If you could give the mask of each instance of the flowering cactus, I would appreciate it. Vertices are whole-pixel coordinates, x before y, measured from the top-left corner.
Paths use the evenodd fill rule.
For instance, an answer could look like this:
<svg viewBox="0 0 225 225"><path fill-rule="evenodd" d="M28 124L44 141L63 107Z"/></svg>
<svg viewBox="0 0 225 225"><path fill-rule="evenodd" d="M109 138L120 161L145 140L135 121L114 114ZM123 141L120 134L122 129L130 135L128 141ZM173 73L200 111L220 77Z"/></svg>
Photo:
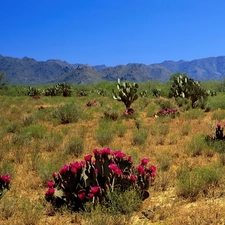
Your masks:
<svg viewBox="0 0 225 225"><path fill-rule="evenodd" d="M95 204L98 202L102 204L108 201L108 194L116 189L118 189L123 192L131 188L135 188L135 189L143 200L149 196L148 189L154 182L156 174L156 167L152 165L148 167L149 159L143 158L137 167L133 166L132 158L119 150L113 151L109 148L105 148L101 149L93 149L94 157L90 154L84 157L84 161L78 162L74 162L64 165L57 174L55 171L52 175L53 179L47 182L48 189L45 194L46 200L52 203L55 207L59 207L64 204L76 211L80 210L84 210L84 203L90 201Z"/></svg>
<svg viewBox="0 0 225 225"><path fill-rule="evenodd" d="M1 175L0 178L0 197L5 189L9 190L10 186L10 184L11 180L10 175L6 174L5 175Z"/></svg>

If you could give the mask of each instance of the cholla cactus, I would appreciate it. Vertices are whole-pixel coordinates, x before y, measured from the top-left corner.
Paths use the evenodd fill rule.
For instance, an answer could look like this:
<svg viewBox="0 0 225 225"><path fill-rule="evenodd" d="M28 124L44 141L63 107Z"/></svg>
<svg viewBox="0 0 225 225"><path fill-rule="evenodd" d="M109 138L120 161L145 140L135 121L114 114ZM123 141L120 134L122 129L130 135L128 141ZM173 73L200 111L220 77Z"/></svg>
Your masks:
<svg viewBox="0 0 225 225"><path fill-rule="evenodd" d="M119 93L117 95L114 90L113 88L112 93L112 95L115 100L121 101L125 104L126 108L126 109L130 108L131 104L136 100L138 99L137 90L139 86L135 83L131 84L132 83L126 82L120 83L120 79L118 79L118 81L117 88Z"/></svg>
<svg viewBox="0 0 225 225"><path fill-rule="evenodd" d="M114 191L116 188L123 192L132 187L139 193L143 200L149 196L148 191L149 187L153 184L156 174L156 167L152 165L148 166L149 161L147 158L143 158L140 164L136 168L133 164L131 156L126 156L126 154L120 151L113 151L107 147L103 149L94 149L93 151L95 159L93 161L93 156L90 154L84 157L84 161L67 164L60 169L58 173L53 173L52 175L54 180L48 182L47 184L49 188L46 192L45 196L46 200L51 202L55 207L59 207L64 204L76 211L81 209L84 210L84 203L89 201L95 204L98 202L102 205L108 201L108 194Z"/></svg>

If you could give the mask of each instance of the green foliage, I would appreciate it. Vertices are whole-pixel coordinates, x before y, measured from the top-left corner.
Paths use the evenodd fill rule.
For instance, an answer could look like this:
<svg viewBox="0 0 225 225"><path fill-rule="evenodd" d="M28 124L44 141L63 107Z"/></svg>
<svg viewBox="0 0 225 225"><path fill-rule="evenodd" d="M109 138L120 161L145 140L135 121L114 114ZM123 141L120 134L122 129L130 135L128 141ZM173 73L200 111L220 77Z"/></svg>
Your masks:
<svg viewBox="0 0 225 225"><path fill-rule="evenodd" d="M133 188L129 189L131 190L127 190L124 192L122 192L118 189L114 190L116 191L110 192L108 193L109 205L108 205L110 208L110 214L118 215L119 214L126 214L124 215L130 214L135 211L139 209L141 202L142 204L142 200L139 193Z"/></svg>
<svg viewBox="0 0 225 225"><path fill-rule="evenodd" d="M71 103L67 103L64 105L62 105L55 109L55 111L53 113L53 118L56 118L60 124L74 123L78 122L79 118L80 118L82 113L80 107L78 105Z"/></svg>
<svg viewBox="0 0 225 225"><path fill-rule="evenodd" d="M72 154L77 157L81 155L84 151L84 142L82 138L78 136L72 138L68 138L70 139L68 140L65 148L65 150L68 154Z"/></svg>
<svg viewBox="0 0 225 225"><path fill-rule="evenodd" d="M131 105L134 101L138 99L137 90L139 86L135 83L131 84L132 83L126 82L120 83L120 79L118 79L118 81L117 88L119 93L117 95L114 90L115 89L112 89L113 97L115 100L122 101L125 105L127 110L128 109L129 109Z"/></svg>
<svg viewBox="0 0 225 225"><path fill-rule="evenodd" d="M43 90L43 94L46 96L58 96L62 95L64 97L70 97L72 93L71 86L70 84L64 82L53 86L54 87L48 87Z"/></svg>
<svg viewBox="0 0 225 225"><path fill-rule="evenodd" d="M187 145L185 149L185 151L187 154L193 156L191 157L195 157L203 154L206 148L208 148L207 143L205 141L205 136L204 134L200 134L200 135L193 136Z"/></svg>
<svg viewBox="0 0 225 225"><path fill-rule="evenodd" d="M169 97L175 97L175 99L178 97L185 98L189 99L191 102L192 108L201 107L201 108L205 108L205 102L207 101L208 95L207 91L203 88L201 86L199 83L190 78L189 79L187 74L183 74L177 73L171 76L172 83L169 95Z"/></svg>
<svg viewBox="0 0 225 225"><path fill-rule="evenodd" d="M28 87L26 91L27 93L27 95L32 96L30 97L37 96L41 95L41 93L40 89L33 87Z"/></svg>
<svg viewBox="0 0 225 225"><path fill-rule="evenodd" d="M204 166L200 167L197 167L191 170L188 166L182 166L177 172L177 195L186 198L190 198L191 201L195 201L201 192L203 192L206 196L209 191L212 185L218 185L222 177L223 171L222 173L222 168L217 164L213 164Z"/></svg>
<svg viewBox="0 0 225 225"><path fill-rule="evenodd" d="M133 145L142 145L146 142L148 135L148 133L146 129L139 129L141 130L137 130L133 131L132 142Z"/></svg>

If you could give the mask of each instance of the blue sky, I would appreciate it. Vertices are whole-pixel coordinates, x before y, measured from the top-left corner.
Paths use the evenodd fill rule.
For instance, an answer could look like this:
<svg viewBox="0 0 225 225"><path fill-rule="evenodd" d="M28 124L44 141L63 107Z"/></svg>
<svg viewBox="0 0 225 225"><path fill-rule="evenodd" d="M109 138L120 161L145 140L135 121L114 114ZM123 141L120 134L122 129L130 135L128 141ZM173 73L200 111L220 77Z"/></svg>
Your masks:
<svg viewBox="0 0 225 225"><path fill-rule="evenodd" d="M72 63L84 63L92 66L97 65L104 64L108 66L113 66L121 64L125 65L129 63L140 63L149 64L158 63L168 60L172 60L176 61L183 60L190 61L196 59L221 56L225 56L225 0L191 0L0 0L0 13L1 17L0 30L0 55L21 58L25 56L32 58L39 61L45 61L49 59L58 59Z"/></svg>

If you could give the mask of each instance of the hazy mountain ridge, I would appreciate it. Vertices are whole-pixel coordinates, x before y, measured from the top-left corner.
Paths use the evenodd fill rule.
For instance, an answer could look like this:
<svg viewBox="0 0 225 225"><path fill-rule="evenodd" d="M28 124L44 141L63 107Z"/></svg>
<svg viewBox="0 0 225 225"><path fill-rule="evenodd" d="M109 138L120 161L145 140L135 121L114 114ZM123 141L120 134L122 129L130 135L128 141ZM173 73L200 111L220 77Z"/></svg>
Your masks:
<svg viewBox="0 0 225 225"><path fill-rule="evenodd" d="M188 61L181 60L176 62L174 61L165 61L161 63L147 65L139 63L130 63L126 65L120 65L107 67L106 65L102 65L90 66L86 64L70 64L65 61L51 59L46 61L37 61L32 58L25 57L21 59L10 57L5 57L0 54L0 72L5 72L7 80L10 80L10 84L24 84L28 85L37 84L55 83L64 82L80 84L91 84L102 80L115 81L119 78L122 80L128 80L138 82L144 82L150 80L156 80L164 82L169 80L171 74L175 72L187 73L189 77L199 81L220 80L225 76L225 56L213 57Z"/></svg>

